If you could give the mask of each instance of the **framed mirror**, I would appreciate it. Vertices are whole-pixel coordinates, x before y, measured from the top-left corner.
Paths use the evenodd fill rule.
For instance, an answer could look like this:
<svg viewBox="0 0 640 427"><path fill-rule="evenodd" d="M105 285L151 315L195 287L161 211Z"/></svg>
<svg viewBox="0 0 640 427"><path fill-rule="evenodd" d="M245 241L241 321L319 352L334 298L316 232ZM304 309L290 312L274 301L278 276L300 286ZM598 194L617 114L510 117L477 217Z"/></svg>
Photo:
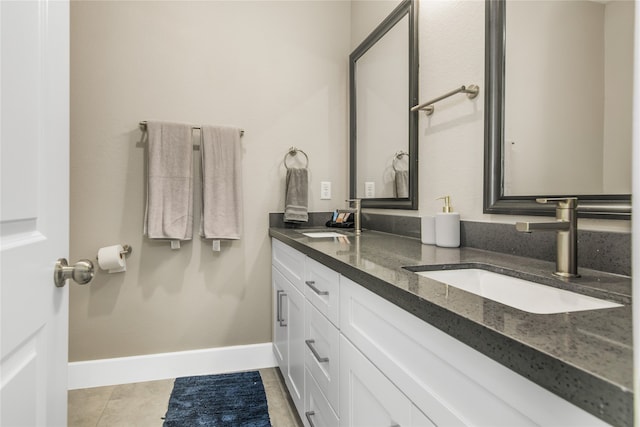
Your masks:
<svg viewBox="0 0 640 427"><path fill-rule="evenodd" d="M362 207L418 209L418 112L411 112L410 108L418 102L418 44L416 3L412 0L403 0L391 13L350 55L350 198L362 198Z"/></svg>
<svg viewBox="0 0 640 427"><path fill-rule="evenodd" d="M555 215L554 206L537 204L535 198L573 196L579 199L578 216L608 219L631 219L631 153L633 58L633 8L633 2L621 1L558 0L553 2L497 0L486 0L485 46L485 148L484 171L484 212L494 214L533 215Z"/></svg>

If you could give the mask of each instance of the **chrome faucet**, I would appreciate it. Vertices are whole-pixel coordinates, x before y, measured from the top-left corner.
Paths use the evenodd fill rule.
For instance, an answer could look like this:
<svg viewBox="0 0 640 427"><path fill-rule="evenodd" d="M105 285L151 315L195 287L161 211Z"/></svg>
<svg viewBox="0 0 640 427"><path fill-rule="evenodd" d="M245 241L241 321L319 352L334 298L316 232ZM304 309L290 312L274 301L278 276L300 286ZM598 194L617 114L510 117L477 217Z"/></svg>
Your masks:
<svg viewBox="0 0 640 427"><path fill-rule="evenodd" d="M568 197L566 198L540 198L535 200L539 203L545 204L551 202L557 202L556 211L556 221L539 223L533 222L517 222L515 226L518 231L529 233L535 231L557 231L557 240L556 271L554 274L564 277L579 277L577 270L577 197Z"/></svg>
<svg viewBox="0 0 640 427"><path fill-rule="evenodd" d="M356 236L361 235L362 230L361 229L361 199L349 199L345 202L353 203L353 207L344 209L339 209L338 212L353 213L355 217L354 222L354 230Z"/></svg>

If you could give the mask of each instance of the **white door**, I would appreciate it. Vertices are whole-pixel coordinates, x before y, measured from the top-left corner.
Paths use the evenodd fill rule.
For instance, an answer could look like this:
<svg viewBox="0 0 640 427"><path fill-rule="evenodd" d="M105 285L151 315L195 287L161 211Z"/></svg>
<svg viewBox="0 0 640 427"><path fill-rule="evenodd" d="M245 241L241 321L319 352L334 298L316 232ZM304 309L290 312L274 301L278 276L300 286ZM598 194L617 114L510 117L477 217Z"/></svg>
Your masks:
<svg viewBox="0 0 640 427"><path fill-rule="evenodd" d="M67 426L68 287L57 288L52 280L55 261L68 255L69 215L68 177L69 173L69 5L67 1L53 0L1 1L0 6L1 31L0 112L0 273L0 425L4 427L25 426Z"/></svg>

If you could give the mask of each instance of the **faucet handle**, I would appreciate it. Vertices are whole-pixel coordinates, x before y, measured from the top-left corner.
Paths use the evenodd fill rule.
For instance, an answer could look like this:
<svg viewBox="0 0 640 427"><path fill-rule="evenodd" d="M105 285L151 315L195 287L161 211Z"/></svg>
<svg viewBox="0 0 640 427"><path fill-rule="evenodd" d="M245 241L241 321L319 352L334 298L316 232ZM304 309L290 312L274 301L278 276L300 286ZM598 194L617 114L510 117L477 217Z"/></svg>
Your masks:
<svg viewBox="0 0 640 427"><path fill-rule="evenodd" d="M546 204L550 202L557 202L559 208L570 209L574 209L577 207L578 197L549 197L547 198L537 198L535 202L542 204Z"/></svg>

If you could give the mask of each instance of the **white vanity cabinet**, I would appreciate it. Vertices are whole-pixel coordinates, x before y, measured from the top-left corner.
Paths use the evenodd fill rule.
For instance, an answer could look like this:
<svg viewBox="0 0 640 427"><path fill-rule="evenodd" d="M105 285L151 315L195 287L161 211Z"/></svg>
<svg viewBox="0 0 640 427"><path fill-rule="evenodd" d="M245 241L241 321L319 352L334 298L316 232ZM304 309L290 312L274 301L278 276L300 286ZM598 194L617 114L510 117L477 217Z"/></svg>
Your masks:
<svg viewBox="0 0 640 427"><path fill-rule="evenodd" d="M273 243L274 349L287 385L303 422L307 427L338 426L344 427L407 426L605 426L603 421L539 386L347 278L274 239ZM279 326L283 319L286 327Z"/></svg>
<svg viewBox="0 0 640 427"><path fill-rule="evenodd" d="M304 319L305 300L301 288L304 276L304 255L273 239L272 252L272 285L273 307L273 333L274 351L280 369L295 406L299 413L303 413L304 405Z"/></svg>

